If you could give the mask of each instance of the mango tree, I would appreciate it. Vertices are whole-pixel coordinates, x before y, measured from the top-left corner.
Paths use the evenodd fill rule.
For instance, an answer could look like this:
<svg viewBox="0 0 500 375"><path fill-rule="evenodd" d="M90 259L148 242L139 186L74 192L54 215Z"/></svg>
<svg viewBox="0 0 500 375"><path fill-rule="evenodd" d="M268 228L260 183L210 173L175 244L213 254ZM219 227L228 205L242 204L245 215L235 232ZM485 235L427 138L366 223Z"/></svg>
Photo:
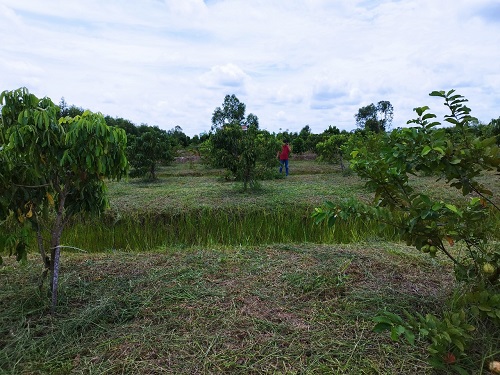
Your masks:
<svg viewBox="0 0 500 375"><path fill-rule="evenodd" d="M136 136L132 135L129 136L129 145L127 151L128 158L131 168L130 177L143 177L148 176L150 180L156 180L157 167L160 162L167 164L174 160L173 147L172 148L173 137L164 130L154 127L141 127L141 134Z"/></svg>
<svg viewBox="0 0 500 375"><path fill-rule="evenodd" d="M86 111L74 117L64 117L57 120L59 108L48 98L39 99L25 88L2 92L0 96L1 112L0 135L0 205L1 223L6 227L10 219L16 221L18 229L10 227L2 237L3 248L15 253L18 260L25 260L33 231L44 268L40 288L47 273L51 274L50 291L52 300L51 309L53 313L56 307L59 264L62 232L70 218L78 214L100 214L107 206L105 178L119 179L127 174L128 165L125 153L126 135L123 130L107 126L102 114Z"/></svg>

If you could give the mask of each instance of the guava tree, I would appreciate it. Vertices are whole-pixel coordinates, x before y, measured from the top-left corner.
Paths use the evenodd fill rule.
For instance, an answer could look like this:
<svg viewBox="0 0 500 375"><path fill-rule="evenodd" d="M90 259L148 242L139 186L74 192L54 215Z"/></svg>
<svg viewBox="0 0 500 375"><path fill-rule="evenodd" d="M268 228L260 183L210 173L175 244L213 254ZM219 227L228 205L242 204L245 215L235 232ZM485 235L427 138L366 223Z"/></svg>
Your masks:
<svg viewBox="0 0 500 375"><path fill-rule="evenodd" d="M345 170L343 149L343 145L348 141L351 135L344 133L340 134L336 134L330 136L325 140L316 144L316 151L319 160L331 163L339 162L342 171Z"/></svg>
<svg viewBox="0 0 500 375"><path fill-rule="evenodd" d="M1 241L5 250L15 253L18 259L26 259L28 246L34 236L44 267L42 280L49 272L51 277L50 288L53 313L57 302L57 291L62 232L69 219L78 213L97 214L103 212L107 205L105 178L119 179L126 175L128 165L125 153L126 137L124 130L107 126L102 114L85 111L81 116L57 118L59 108L48 98L39 99L25 88L2 92L0 96L1 112L0 135L0 222L6 226L12 221L17 222L17 229L12 227L2 235Z"/></svg>
<svg viewBox="0 0 500 375"><path fill-rule="evenodd" d="M443 118L453 129L441 127L434 114L430 113L428 107L415 108L418 118L407 122L411 127L394 130L389 134L382 134L377 148L361 145L352 151L351 167L362 177L367 180L367 186L375 193L373 204L365 204L354 200L336 205L331 202L315 210L314 216L318 222L326 220L334 225L336 221L351 218L377 221L382 231L387 225L398 229L406 243L434 257L440 252L454 264L455 276L463 288L454 304L457 311L450 311L441 320L429 314L410 316L405 320L394 314L388 313L377 318L377 330L390 329L392 338L403 336L413 343L416 335L430 341L429 352L432 365L439 368L443 363L454 364L459 358L463 358L470 332L474 327L470 325L468 316L483 318L495 325L500 325L500 247L491 239L497 225L500 209L489 188L481 182L481 176L488 171L500 171L500 150L494 137L485 138L477 137L471 129L471 124L477 121L470 114L471 110L465 105L467 99L452 91L432 91L431 96L442 98L451 113ZM463 193L464 200L451 200L452 193L440 198L429 195L421 185L412 183L412 179L423 175L443 179L449 190L459 189Z"/></svg>

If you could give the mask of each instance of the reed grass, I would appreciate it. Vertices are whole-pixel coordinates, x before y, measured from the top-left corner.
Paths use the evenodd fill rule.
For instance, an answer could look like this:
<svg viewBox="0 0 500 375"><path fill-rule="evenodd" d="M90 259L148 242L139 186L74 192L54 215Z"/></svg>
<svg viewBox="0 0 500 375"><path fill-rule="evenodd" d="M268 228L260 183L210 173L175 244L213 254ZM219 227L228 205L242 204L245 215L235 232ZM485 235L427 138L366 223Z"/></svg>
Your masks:
<svg viewBox="0 0 500 375"><path fill-rule="evenodd" d="M313 210L327 200L335 202L354 197L367 202L371 199L371 193L364 188L364 182L356 176L343 174L338 167L309 160L293 162L292 174L287 178L263 181L261 190L242 193L238 182L227 182L222 179L223 171L210 169L198 164L177 164L161 168L158 181L147 183L139 179L110 183L109 190L111 209L99 220L80 219L73 221L63 234L63 243L92 252L110 250L134 250L144 251L163 246L188 246L241 245L248 246L279 243L351 243L374 240L399 241L396 230L388 228L383 234L378 232L378 223L366 220L355 220L339 223L332 229L325 224L315 225L311 217ZM434 196L457 200L463 199L458 191L446 189L444 182L433 177L426 177L415 180L414 185ZM491 174L484 177L486 185L493 185L495 176ZM500 215L495 219L500 221Z"/></svg>
<svg viewBox="0 0 500 375"><path fill-rule="evenodd" d="M350 243L379 238L376 223L357 221L341 223L333 228L324 223L316 225L311 217L312 207L290 207L272 210L236 208L228 210L207 207L173 214L135 216L125 216L110 223L106 220L96 222L84 220L75 222L64 233L62 242L90 252L113 250L138 250L142 251L154 249L160 246L190 246L239 245L248 246L278 243ZM393 231L388 230L383 240L397 240L397 234Z"/></svg>

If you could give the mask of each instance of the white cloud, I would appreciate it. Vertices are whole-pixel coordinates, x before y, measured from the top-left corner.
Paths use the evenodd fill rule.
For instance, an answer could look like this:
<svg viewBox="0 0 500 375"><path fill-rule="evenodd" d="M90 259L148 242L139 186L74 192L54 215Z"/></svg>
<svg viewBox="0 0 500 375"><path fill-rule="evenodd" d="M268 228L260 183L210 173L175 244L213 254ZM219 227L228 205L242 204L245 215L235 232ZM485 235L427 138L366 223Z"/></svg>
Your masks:
<svg viewBox="0 0 500 375"><path fill-rule="evenodd" d="M202 84L210 88L226 87L233 90L240 92L244 91L245 82L251 78L240 68L236 64L229 63L224 65L218 65L211 68L210 71L201 75L200 80Z"/></svg>
<svg viewBox="0 0 500 375"><path fill-rule="evenodd" d="M124 1L2 0L0 7L0 31L3 37L0 46L0 80L3 90L26 86L38 96L49 96L57 103L62 96L70 103L114 116L127 118L137 124L146 123L168 129L178 125L191 135L210 130L211 114L227 94L236 94L259 119L261 127L273 131L284 129L298 131L307 124L318 133L332 125L348 129L354 128L354 115L360 107L383 100L390 100L395 109L394 126L401 125L414 116L412 108L428 104L437 112L444 110L441 102L427 96L430 91L455 88L469 99L473 114L485 121L499 117L500 99L498 80L500 29L498 1L488 0L407 0L401 1L387 0L302 0L292 1L270 0L146 0L138 2Z"/></svg>

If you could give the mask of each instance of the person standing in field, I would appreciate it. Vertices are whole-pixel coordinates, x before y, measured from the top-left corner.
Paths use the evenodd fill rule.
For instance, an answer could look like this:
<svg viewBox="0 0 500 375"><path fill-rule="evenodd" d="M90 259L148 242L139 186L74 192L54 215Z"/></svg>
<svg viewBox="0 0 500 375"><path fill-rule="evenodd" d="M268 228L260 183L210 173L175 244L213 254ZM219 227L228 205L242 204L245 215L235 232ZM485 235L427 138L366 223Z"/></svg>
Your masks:
<svg viewBox="0 0 500 375"><path fill-rule="evenodd" d="M286 176L290 175L289 174L289 155L291 151L289 144L287 140L284 140L283 143L281 151L278 151L277 156L280 162L280 166L279 173L281 174L284 166Z"/></svg>

